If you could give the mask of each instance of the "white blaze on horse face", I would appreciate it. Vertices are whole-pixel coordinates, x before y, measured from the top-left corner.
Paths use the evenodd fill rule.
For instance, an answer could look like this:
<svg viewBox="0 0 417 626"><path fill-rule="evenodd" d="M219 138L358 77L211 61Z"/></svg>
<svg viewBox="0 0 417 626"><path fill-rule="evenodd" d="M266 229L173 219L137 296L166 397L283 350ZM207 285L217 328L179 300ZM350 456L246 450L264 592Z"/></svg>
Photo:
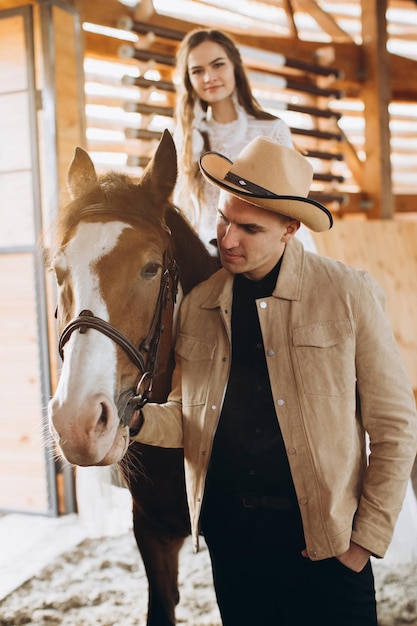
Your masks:
<svg viewBox="0 0 417 626"><path fill-rule="evenodd" d="M75 235L65 248L66 264L70 269L76 309L78 314L82 309L89 309L97 316L109 321L109 317L107 305L101 297L100 292L99 278L94 270L97 263L101 258L109 254L116 246L120 236L124 230L132 227L122 222L110 222L106 223L81 223L78 227Z"/></svg>
<svg viewBox="0 0 417 626"><path fill-rule="evenodd" d="M127 429L120 427L117 408L114 401L116 380L116 345L111 339L95 329L89 329L84 333L75 330L64 347L64 360L57 390L48 407L51 429L65 456L71 462L79 465L108 464L118 461L124 454L128 444ZM99 260L114 249L123 230L130 227L125 223L120 222L96 223L80 223L73 239L68 243L59 261L70 274L75 316L79 315L82 310L89 310L96 316L109 321L108 308L100 293L99 276L94 272Z"/></svg>

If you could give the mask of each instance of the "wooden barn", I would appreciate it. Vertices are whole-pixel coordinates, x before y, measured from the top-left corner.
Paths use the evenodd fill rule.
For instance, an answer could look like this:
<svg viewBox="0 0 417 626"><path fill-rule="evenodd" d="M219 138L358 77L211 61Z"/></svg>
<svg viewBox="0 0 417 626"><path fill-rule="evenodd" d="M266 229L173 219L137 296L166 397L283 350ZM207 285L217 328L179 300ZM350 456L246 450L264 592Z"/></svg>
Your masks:
<svg viewBox="0 0 417 626"><path fill-rule="evenodd" d="M164 128L172 129L175 98L175 52L182 37L192 28L209 25L230 33L238 43L257 99L264 108L281 117L289 125L296 146L305 153L315 169L311 195L330 208L336 220L332 231L313 236L318 252L370 270L386 290L388 312L414 388L417 392L417 3L412 0L229 0L219 2L215 0L144 0L137 2L110 0L0 0L0 346L0 510L56 515L76 511L73 470L58 459L46 433L45 407L56 385L60 366L55 328L55 285L37 245L41 231L47 234L58 205L66 195L66 173L76 145L87 148L98 171L113 168L138 176L154 151Z"/></svg>

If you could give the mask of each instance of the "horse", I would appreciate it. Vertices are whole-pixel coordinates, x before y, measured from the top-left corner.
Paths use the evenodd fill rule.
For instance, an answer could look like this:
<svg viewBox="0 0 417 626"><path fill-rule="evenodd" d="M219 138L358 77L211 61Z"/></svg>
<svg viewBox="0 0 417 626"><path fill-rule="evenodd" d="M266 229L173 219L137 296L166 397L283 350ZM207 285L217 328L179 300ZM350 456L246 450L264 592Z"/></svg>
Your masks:
<svg viewBox="0 0 417 626"><path fill-rule="evenodd" d="M70 464L81 466L116 465L132 495L133 507L133 530L148 580L147 626L175 625L175 606L179 602L178 579L179 552L190 531L182 450L157 448L130 441L130 426L136 413L147 401L164 402L169 392L173 365L173 337L178 286L184 295L218 268L218 261L209 253L184 215L170 200L177 176L177 164L175 147L170 132L164 131L154 154L138 181L124 174L111 171L98 176L89 154L77 146L67 174L70 201L59 209L50 254L50 265L55 273L57 285L57 323L62 366L56 390L48 405L48 419L50 431L59 451Z"/></svg>

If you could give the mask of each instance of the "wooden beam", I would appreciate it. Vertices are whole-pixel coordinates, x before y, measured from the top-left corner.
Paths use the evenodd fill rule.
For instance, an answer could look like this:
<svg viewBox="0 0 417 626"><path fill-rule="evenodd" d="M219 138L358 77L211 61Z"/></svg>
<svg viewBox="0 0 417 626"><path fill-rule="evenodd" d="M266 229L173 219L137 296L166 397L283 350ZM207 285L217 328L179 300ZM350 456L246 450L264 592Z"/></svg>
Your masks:
<svg viewBox="0 0 417 626"><path fill-rule="evenodd" d="M133 20L145 21L151 24L156 24L162 27L173 28L177 30L181 30L185 33L194 28L202 27L203 28L208 27L202 22L198 23L174 18L156 13L152 0L141 0L138 6L133 13Z"/></svg>
<svg viewBox="0 0 417 626"><path fill-rule="evenodd" d="M117 24L120 29L128 31L132 31L138 34L147 34L151 33L155 36L168 39L171 39L178 42L182 40L184 36L183 31L169 28L165 28L155 25L150 26L148 22L141 22L137 20L133 20L130 16L124 16L118 20Z"/></svg>
<svg viewBox="0 0 417 626"><path fill-rule="evenodd" d="M288 26L291 37L298 39L298 33L294 18L294 10L292 4L292 0L283 0L283 7L285 11L287 19Z"/></svg>
<svg viewBox="0 0 417 626"><path fill-rule="evenodd" d="M325 12L314 0L297 0L297 3L301 9L312 17L322 29L325 33L329 34L333 41L351 42L353 41L350 35L341 28L329 13Z"/></svg>
<svg viewBox="0 0 417 626"><path fill-rule="evenodd" d="M366 218L372 219L372 200L361 192L338 192L338 195L342 196L344 200L343 202L335 213L335 217L341 218L345 215L354 214L361 214ZM395 194L394 199L395 208L397 214L406 215L417 215L417 195L409 194ZM308 196L317 199L324 198L324 194L319 194L315 192L311 192Z"/></svg>
<svg viewBox="0 0 417 626"><path fill-rule="evenodd" d="M397 194L395 197L395 207L396 213L412 213L417 214L417 196L410 194Z"/></svg>
<svg viewBox="0 0 417 626"><path fill-rule="evenodd" d="M349 141L346 135L342 129L341 132L344 141L340 144L344 154L346 163L355 181L359 188L363 188L363 176L364 172L363 165L362 161L360 160L354 147Z"/></svg>
<svg viewBox="0 0 417 626"><path fill-rule="evenodd" d="M417 61L400 56L390 54L391 64L391 87L393 100L401 100L415 104L417 100Z"/></svg>
<svg viewBox="0 0 417 626"><path fill-rule="evenodd" d="M365 73L362 92L364 104L366 159L364 165L363 185L362 190L371 198L372 206L370 216L374 218L392 218L395 210L391 177L389 115L388 108L391 100L389 55L386 50L386 41L387 35L386 20L387 0L362 0L362 30Z"/></svg>
<svg viewBox="0 0 417 626"><path fill-rule="evenodd" d="M129 9L117 0L106 0L104 8L103 3L92 0L73 0L72 2L79 14L82 22L87 22L113 28L117 28L117 21L124 15L129 14Z"/></svg>

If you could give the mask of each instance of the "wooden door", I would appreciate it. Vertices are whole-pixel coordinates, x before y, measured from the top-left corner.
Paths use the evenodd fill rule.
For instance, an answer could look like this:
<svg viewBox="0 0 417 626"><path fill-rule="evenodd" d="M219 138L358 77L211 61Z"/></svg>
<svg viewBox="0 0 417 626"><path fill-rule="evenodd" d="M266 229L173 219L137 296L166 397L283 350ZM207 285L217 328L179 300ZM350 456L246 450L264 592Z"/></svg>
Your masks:
<svg viewBox="0 0 417 626"><path fill-rule="evenodd" d="M54 318L55 300L54 285L38 249L40 232L47 233L56 213L57 206L65 194L67 168L77 145L85 145L85 114L82 36L79 16L74 8L60 0L12 0L10 9L0 11L0 510L34 512L52 515L75 511L74 472L70 465L61 462L49 437L46 416L46 406L56 384L59 368Z"/></svg>
<svg viewBox="0 0 417 626"><path fill-rule="evenodd" d="M50 393L47 332L44 298L44 272L37 248L37 240L41 226L41 200L38 149L37 108L35 82L33 26L33 10L30 5L0 13L0 296L1 300L0 313L0 509L55 514L57 510L56 476L52 449L45 442L44 410Z"/></svg>

